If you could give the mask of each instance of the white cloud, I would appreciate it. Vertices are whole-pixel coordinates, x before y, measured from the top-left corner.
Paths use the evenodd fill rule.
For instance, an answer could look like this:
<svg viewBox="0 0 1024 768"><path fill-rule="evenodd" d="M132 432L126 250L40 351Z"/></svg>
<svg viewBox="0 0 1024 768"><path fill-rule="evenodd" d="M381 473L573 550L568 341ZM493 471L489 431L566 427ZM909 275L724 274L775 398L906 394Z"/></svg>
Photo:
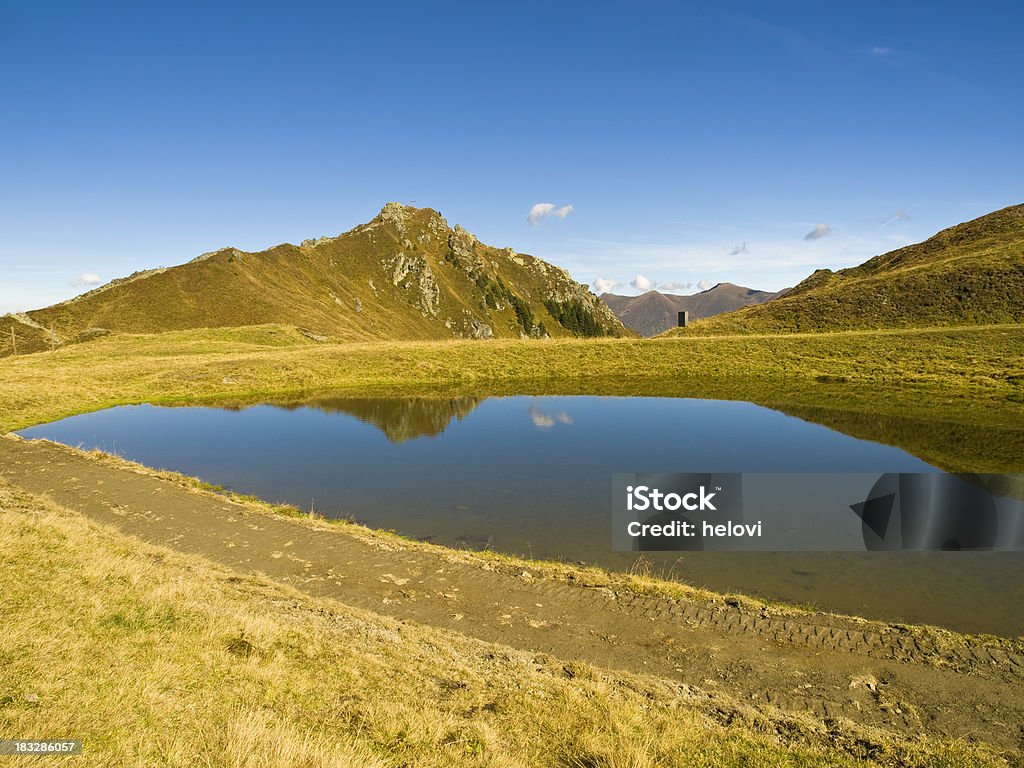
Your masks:
<svg viewBox="0 0 1024 768"><path fill-rule="evenodd" d="M71 281L70 281L69 285L73 287L85 287L98 285L103 281L99 275L92 273L83 273Z"/></svg>
<svg viewBox="0 0 1024 768"><path fill-rule="evenodd" d="M713 287L713 283L706 280L702 280L697 283L697 288L703 291Z"/></svg>
<svg viewBox="0 0 1024 768"><path fill-rule="evenodd" d="M531 207L527 218L530 223L534 224L542 218L549 216L556 206L552 203L537 203Z"/></svg>
<svg viewBox="0 0 1024 768"><path fill-rule="evenodd" d="M815 225L813 229L804 236L804 240L809 241L816 241L830 234L832 229L826 224L820 223Z"/></svg>
<svg viewBox="0 0 1024 768"><path fill-rule="evenodd" d="M884 56L892 53L892 49L888 47L875 46L871 48L871 54L878 56Z"/></svg>
<svg viewBox="0 0 1024 768"><path fill-rule="evenodd" d="M592 288L597 295L610 292L616 288L623 286L619 281L609 278L598 277L591 284Z"/></svg>
<svg viewBox="0 0 1024 768"><path fill-rule="evenodd" d="M551 429L555 424L555 419L549 415L541 411L532 405L529 411L531 420L536 427L540 429Z"/></svg>
<svg viewBox="0 0 1024 768"><path fill-rule="evenodd" d="M644 292L652 290L655 286L654 282L645 276L638 273L634 279L630 283L631 286L636 289Z"/></svg>
<svg viewBox="0 0 1024 768"><path fill-rule="evenodd" d="M570 425L574 423L572 417L563 410L560 410L553 416L532 405L529 410L532 423L539 429L549 429L553 427L557 424Z"/></svg>
<svg viewBox="0 0 1024 768"><path fill-rule="evenodd" d="M660 284L658 287L660 291L675 291L686 290L692 288L692 283L674 281Z"/></svg>
<svg viewBox="0 0 1024 768"><path fill-rule="evenodd" d="M541 220L553 216L563 220L574 211L574 206L570 205L566 205L559 207L552 203L537 203L532 206L527 217L528 221L532 224L536 224Z"/></svg>

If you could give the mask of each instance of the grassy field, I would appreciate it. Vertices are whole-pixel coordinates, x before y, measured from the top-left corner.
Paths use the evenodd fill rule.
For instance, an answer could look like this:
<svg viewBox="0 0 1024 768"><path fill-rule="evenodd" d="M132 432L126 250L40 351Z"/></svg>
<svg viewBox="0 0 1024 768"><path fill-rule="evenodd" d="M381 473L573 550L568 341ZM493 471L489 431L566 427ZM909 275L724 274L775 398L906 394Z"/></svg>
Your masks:
<svg viewBox="0 0 1024 768"><path fill-rule="evenodd" d="M860 741L795 717L777 723L724 699L712 700L661 680L604 671L486 644L445 631L399 622L311 597L258 577L242 577L202 559L143 544L42 499L0 483L0 566L4 574L5 631L0 636L0 734L84 739L85 758L18 758L18 765L84 764L109 766L228 766L232 768L420 766L819 766L876 765L945 767L1006 765L999 754L961 742L899 742L871 734L872 756L866 761Z"/></svg>
<svg viewBox="0 0 1024 768"><path fill-rule="evenodd" d="M1024 325L769 336L737 336L654 339L316 344L291 327L273 326L109 337L52 351L0 360L0 430L9 431L75 414L126 403L217 403L241 405L268 400L296 401L323 395L385 395L418 394L492 396L516 394L577 394L685 396L749 400L868 439L896 444L946 469L961 471L1024 471Z"/></svg>

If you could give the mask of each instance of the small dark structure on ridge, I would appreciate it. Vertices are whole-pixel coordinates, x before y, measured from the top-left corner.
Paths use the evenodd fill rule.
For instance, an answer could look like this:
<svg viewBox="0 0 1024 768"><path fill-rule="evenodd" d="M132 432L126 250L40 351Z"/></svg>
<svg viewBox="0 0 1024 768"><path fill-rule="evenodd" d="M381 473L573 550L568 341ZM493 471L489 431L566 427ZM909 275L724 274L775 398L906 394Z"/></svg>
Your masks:
<svg viewBox="0 0 1024 768"><path fill-rule="evenodd" d="M686 327L688 323L688 311L678 311L678 327Z"/></svg>

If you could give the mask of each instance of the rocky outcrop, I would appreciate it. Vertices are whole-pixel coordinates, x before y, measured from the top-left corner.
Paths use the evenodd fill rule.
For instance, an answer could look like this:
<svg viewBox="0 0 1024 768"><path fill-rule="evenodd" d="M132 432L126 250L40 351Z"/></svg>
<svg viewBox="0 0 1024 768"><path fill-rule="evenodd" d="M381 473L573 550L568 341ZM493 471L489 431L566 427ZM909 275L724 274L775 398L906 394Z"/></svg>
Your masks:
<svg viewBox="0 0 1024 768"><path fill-rule="evenodd" d="M419 308L424 316L438 316L440 309L440 291L434 275L429 265L423 255L399 253L391 260L392 281L395 286L411 294L410 302Z"/></svg>
<svg viewBox="0 0 1024 768"><path fill-rule="evenodd" d="M473 318L470 323L470 330L469 337L475 339L489 339L493 338L494 334L491 326L475 318Z"/></svg>
<svg viewBox="0 0 1024 768"><path fill-rule="evenodd" d="M474 280L487 270L487 263L477 252L478 239L471 233L457 225L448 238L449 253L448 257L449 261L464 271Z"/></svg>
<svg viewBox="0 0 1024 768"><path fill-rule="evenodd" d="M383 222L391 224L395 228L399 235L404 237L406 233L407 207L397 202L387 202L378 215Z"/></svg>

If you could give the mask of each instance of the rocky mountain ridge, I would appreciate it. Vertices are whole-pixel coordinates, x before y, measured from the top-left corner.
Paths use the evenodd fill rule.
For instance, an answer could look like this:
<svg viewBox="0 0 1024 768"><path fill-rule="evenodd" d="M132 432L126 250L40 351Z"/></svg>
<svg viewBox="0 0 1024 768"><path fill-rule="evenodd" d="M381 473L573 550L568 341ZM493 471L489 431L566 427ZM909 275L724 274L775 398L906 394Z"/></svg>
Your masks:
<svg viewBox="0 0 1024 768"><path fill-rule="evenodd" d="M228 247L206 253L182 265L142 271L113 281L70 300L46 308L0 318L0 355L12 352L10 331L13 327L19 354L87 340L108 333L150 333L197 328L239 327L272 323L301 327L309 338L342 341L466 338L471 339L622 335L629 333L601 301L563 269L513 249L488 246L458 224L452 228L437 210L388 203L374 219L339 235L306 240L297 246L286 243L254 253Z"/></svg>

